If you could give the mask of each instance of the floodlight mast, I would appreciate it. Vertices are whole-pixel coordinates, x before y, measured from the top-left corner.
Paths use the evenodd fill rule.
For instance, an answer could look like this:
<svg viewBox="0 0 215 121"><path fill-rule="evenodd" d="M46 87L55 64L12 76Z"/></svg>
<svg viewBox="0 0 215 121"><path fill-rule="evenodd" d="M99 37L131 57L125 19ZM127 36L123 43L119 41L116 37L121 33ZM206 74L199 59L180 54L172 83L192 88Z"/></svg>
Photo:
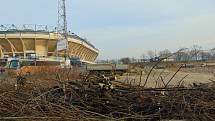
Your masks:
<svg viewBox="0 0 215 121"><path fill-rule="evenodd" d="M64 51L64 60L65 58L64 63L65 65L64 65L66 68L66 63L68 54L68 40L67 25L66 9L66 0L58 0L58 42L61 41L63 41L63 48L62 48ZM66 91L66 87L65 84L61 85L63 86L64 93ZM58 47L57 48L57 54L58 52ZM58 44L56 45L58 46Z"/></svg>
<svg viewBox="0 0 215 121"><path fill-rule="evenodd" d="M62 34L63 34L63 35L66 39L67 35L67 23L66 8L66 0L58 0L58 32Z"/></svg>
<svg viewBox="0 0 215 121"><path fill-rule="evenodd" d="M58 30L57 28L58 34L58 41L64 40L65 41L66 41L65 53L64 57L65 55L65 61L66 61L68 46L68 36L67 27L67 23L66 8L66 0L58 0Z"/></svg>

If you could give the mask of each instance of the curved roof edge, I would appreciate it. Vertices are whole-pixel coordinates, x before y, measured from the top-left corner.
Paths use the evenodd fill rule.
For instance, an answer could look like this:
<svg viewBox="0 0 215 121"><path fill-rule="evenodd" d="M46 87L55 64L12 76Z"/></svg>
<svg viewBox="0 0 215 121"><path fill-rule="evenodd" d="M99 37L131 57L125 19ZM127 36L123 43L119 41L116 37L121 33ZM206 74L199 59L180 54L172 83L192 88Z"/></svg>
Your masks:
<svg viewBox="0 0 215 121"><path fill-rule="evenodd" d="M13 24L8 24L4 25L0 25L0 34L13 33L37 33L35 34L44 33L42 34L46 33L48 34L51 33L57 33L57 27L50 26L44 25L29 24L25 24L20 26L17 26ZM83 38L79 36L74 33L71 33L69 30L68 35L68 36L72 38L77 39L89 45L93 48L97 50L98 51L99 51L95 46L86 39Z"/></svg>

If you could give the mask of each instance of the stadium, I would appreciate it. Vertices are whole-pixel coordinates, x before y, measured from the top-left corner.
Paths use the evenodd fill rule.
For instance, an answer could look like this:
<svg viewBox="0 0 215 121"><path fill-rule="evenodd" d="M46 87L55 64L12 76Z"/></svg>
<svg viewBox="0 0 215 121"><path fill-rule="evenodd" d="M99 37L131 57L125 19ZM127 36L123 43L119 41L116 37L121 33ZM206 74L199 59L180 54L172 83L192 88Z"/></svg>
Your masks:
<svg viewBox="0 0 215 121"><path fill-rule="evenodd" d="M0 25L0 56L1 58L10 57L18 57L24 59L32 58L32 56L35 56L38 60L51 61L55 61L61 59L65 56L65 54L69 57L74 57L79 58L83 62L90 63L94 63L97 57L99 52L97 48L94 47L90 42L85 39L84 39L73 33L69 33L68 36L68 48L66 52L58 52L57 49L57 43L60 36L63 36L57 32L56 27L50 27L42 25L24 25L20 26L10 25Z"/></svg>

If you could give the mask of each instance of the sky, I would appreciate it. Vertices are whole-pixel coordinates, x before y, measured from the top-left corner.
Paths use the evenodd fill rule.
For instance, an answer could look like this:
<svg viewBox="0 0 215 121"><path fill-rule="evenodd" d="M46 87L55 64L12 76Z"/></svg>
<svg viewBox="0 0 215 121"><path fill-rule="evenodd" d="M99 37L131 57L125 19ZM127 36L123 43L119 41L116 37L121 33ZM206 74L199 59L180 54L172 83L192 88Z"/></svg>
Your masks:
<svg viewBox="0 0 215 121"><path fill-rule="evenodd" d="M158 51L166 49L173 51L175 51L182 47L191 47L194 45L200 45L205 49L215 48L215 0L67 0L67 10L68 28L73 32L88 40L97 47L100 51L98 59L118 59L122 57L133 57L138 58L144 53L146 54L148 50ZM1 7L0 8L0 24L13 24L17 25L28 24L38 24L43 25L56 26L58 16L57 12L58 6L57 4L58 0L0 0Z"/></svg>

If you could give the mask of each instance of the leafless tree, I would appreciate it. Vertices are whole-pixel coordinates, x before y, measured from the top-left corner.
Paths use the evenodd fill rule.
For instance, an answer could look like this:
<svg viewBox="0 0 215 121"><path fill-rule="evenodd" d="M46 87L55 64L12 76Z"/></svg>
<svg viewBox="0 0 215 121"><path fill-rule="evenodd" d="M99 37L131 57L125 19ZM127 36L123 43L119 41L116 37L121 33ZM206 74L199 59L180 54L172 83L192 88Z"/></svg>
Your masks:
<svg viewBox="0 0 215 121"><path fill-rule="evenodd" d="M176 53L175 54L175 60L178 61L188 61L190 58L189 53L189 49L187 48L180 48L178 52Z"/></svg>
<svg viewBox="0 0 215 121"><path fill-rule="evenodd" d="M213 49L210 49L209 54L210 52L210 59L214 60L215 58L215 48L211 48Z"/></svg>
<svg viewBox="0 0 215 121"><path fill-rule="evenodd" d="M199 57L200 55L201 60L209 60L211 56L210 53L202 50L202 51L199 52Z"/></svg>
<svg viewBox="0 0 215 121"><path fill-rule="evenodd" d="M147 52L147 54L150 59L155 57L155 52L154 52L150 50L150 51Z"/></svg>
<svg viewBox="0 0 215 121"><path fill-rule="evenodd" d="M171 55L172 54L170 50L166 49L164 50L159 52L159 56L162 58L165 58Z"/></svg>
<svg viewBox="0 0 215 121"><path fill-rule="evenodd" d="M141 62L144 62L145 58L146 60L146 55L144 53L140 56Z"/></svg>
<svg viewBox="0 0 215 121"><path fill-rule="evenodd" d="M128 64L131 63L131 59L128 57L123 57L125 58L121 58L120 61L121 62L124 64Z"/></svg>
<svg viewBox="0 0 215 121"><path fill-rule="evenodd" d="M141 59L146 59L146 55L144 53L141 55Z"/></svg>
<svg viewBox="0 0 215 121"><path fill-rule="evenodd" d="M202 47L198 45L193 45L192 50L191 48L190 54L191 58L193 58L197 61L198 60L199 54L201 51Z"/></svg>

